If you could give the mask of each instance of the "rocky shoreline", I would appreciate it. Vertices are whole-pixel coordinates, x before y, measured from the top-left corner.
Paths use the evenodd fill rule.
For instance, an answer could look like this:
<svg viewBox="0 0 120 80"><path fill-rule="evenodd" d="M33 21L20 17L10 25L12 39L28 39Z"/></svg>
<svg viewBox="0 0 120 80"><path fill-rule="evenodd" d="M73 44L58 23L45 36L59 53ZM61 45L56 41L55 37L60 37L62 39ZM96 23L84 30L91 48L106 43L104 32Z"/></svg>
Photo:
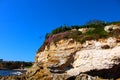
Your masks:
<svg viewBox="0 0 120 80"><path fill-rule="evenodd" d="M4 69L0 70L0 80L27 80L26 77L26 70L9 70L5 69L3 70Z"/></svg>
<svg viewBox="0 0 120 80"><path fill-rule="evenodd" d="M26 77L27 76L21 75L19 76L0 76L0 80L27 80Z"/></svg>
<svg viewBox="0 0 120 80"><path fill-rule="evenodd" d="M54 34L53 35L48 37L45 41L41 47L38 51L36 55L35 62L31 68L27 69L27 70L26 74L23 74L19 76L12 76L0 77L0 80L120 80L120 34L120 26L117 26L117 27L113 25L105 27L105 31L108 32L109 35L109 29L110 31L115 29L114 34L115 32L116 36L111 36L110 34L108 38L108 35L107 37L97 38L97 36L94 37L95 39L90 39L93 38L93 36L93 34L91 38L90 35L85 38L86 35L79 34L75 33L79 31L73 30L66 32ZM83 38L83 42L78 42L80 40L82 40ZM74 38L71 38L71 34L72 36ZM73 36L78 35L75 37ZM100 35L100 34L101 33L97 34ZM75 39L79 40L77 41Z"/></svg>

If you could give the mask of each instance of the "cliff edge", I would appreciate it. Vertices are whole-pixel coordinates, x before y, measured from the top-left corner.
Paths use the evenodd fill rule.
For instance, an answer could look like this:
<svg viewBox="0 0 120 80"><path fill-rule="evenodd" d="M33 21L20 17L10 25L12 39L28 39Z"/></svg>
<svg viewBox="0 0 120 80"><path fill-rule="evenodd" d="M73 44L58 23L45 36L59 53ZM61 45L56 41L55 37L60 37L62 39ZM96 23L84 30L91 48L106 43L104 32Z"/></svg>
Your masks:
<svg viewBox="0 0 120 80"><path fill-rule="evenodd" d="M62 32L55 34L49 35L46 39L43 44L38 51L36 55L35 63L34 63L33 67L28 70L27 74L28 74L27 78L29 79L27 80L95 80L110 79L112 80L120 78L120 33L120 25L112 24L108 25L103 26L105 27L89 27L85 28L85 27L77 29L73 29Z"/></svg>

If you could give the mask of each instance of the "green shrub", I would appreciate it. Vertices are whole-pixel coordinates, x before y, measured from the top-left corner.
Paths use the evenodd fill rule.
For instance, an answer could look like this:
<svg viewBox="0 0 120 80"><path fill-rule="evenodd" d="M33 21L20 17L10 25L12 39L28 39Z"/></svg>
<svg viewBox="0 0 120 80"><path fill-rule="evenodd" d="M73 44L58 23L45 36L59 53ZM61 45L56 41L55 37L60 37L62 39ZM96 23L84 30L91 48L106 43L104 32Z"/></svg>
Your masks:
<svg viewBox="0 0 120 80"><path fill-rule="evenodd" d="M53 30L51 34L56 34L61 32L65 32L66 31L71 30L71 28L67 26L62 26L60 27L59 27Z"/></svg>
<svg viewBox="0 0 120 80"><path fill-rule="evenodd" d="M46 33L45 38L46 39L50 37L51 35L51 33Z"/></svg>
<svg viewBox="0 0 120 80"><path fill-rule="evenodd" d="M81 27L77 25L73 25L72 27L71 25L71 29L79 29Z"/></svg>
<svg viewBox="0 0 120 80"><path fill-rule="evenodd" d="M118 22L112 22L109 24L112 24L120 26L120 21L116 21Z"/></svg>
<svg viewBox="0 0 120 80"><path fill-rule="evenodd" d="M105 21L97 20L92 20L88 22L84 25L79 26L77 25L69 26L63 25L65 26L61 26L51 31L51 33L46 33L45 39L46 37L46 39L43 45L39 48L38 52L42 51L44 50L46 45L49 47L50 43L53 41L55 43L62 39L67 39L71 38L78 42L81 42L82 43L86 41L87 40L94 40L92 39L97 40L100 38L106 38L110 36L119 36L120 32L120 30L111 30L111 33L107 33L104 29L105 26L108 25L112 24L119 25L120 25L120 21L116 22L111 22L107 23L109 22L106 23ZM95 30L91 30L86 32L87 33L82 34L82 32L75 30L77 31L70 30L73 29L78 29L81 28L95 28Z"/></svg>

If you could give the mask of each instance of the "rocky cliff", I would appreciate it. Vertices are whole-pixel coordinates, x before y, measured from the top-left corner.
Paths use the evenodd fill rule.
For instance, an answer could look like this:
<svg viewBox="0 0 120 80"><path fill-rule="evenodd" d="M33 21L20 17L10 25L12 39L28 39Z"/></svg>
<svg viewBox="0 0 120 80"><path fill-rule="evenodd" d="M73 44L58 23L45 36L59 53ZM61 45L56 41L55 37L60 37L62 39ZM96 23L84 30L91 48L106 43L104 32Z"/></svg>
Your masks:
<svg viewBox="0 0 120 80"><path fill-rule="evenodd" d="M92 80L111 79L116 79L120 77L120 39L119 35L106 37L105 38L101 37L96 39L87 39L84 41L80 42L69 36L68 33L71 35L79 35L76 30L70 30L72 31L59 33L51 36L44 41L44 43L38 51L36 55L35 63L34 64L32 68L28 70L27 74L29 74L28 79L29 80ZM78 37L80 38L84 37L83 35L82 37ZM108 25L107 28L108 30ZM77 34L73 34L74 33L75 33ZM105 29L106 31L106 28Z"/></svg>

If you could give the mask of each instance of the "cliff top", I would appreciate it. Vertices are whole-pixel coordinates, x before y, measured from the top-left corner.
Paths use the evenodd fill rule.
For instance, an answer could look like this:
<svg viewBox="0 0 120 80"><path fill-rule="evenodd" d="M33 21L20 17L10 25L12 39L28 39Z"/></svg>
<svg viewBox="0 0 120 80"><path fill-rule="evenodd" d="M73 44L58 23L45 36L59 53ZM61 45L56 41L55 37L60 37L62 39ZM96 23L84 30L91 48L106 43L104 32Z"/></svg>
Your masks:
<svg viewBox="0 0 120 80"><path fill-rule="evenodd" d="M101 38L105 39L106 38L111 37L115 36L113 37L118 37L119 39L120 35L119 37L120 31L120 24L119 20L118 22L106 22L98 20L92 20L88 22L84 25L80 26L76 25L70 26L63 25L65 26L61 26L53 30L52 31L51 33L47 33L45 38L46 38L43 44L38 50L38 52L43 51L45 48L46 45L49 49L49 46L52 41L53 42L55 43L62 39L68 39L72 38L74 40L78 42L83 43L87 40L97 40Z"/></svg>

